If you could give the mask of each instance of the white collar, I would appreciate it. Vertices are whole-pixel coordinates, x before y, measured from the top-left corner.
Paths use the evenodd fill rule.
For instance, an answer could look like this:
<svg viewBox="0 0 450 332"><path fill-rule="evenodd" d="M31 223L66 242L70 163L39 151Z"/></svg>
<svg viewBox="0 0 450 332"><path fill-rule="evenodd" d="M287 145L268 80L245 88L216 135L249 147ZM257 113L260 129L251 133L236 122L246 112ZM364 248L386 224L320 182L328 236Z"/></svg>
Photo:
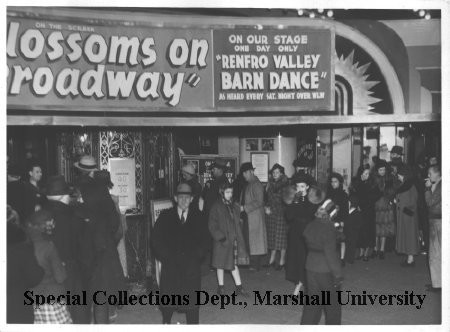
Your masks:
<svg viewBox="0 0 450 332"><path fill-rule="evenodd" d="M183 211L183 210L178 207L177 206L177 210L179 218L181 219L181 218ZM189 209L186 209L184 212L185 219L187 219L187 217Z"/></svg>

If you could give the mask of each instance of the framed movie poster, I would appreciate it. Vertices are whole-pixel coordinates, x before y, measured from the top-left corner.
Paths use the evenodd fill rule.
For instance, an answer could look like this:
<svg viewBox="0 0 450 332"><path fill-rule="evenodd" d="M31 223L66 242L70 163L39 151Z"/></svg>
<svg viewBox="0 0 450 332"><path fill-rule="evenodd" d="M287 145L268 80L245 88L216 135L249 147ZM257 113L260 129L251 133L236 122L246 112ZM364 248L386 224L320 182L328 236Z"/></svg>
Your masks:
<svg viewBox="0 0 450 332"><path fill-rule="evenodd" d="M222 160L226 166L225 172L224 173L230 182L231 184L236 177L238 171L237 167L237 157L230 156L216 155L182 155L180 158L180 168L187 164L192 164L198 176L199 183L204 187L207 182L212 179L212 174L210 168L214 161L218 159Z"/></svg>
<svg viewBox="0 0 450 332"><path fill-rule="evenodd" d="M258 177L261 182L268 182L269 176L268 178L269 166L269 153L267 152L260 152L254 153L255 152L251 153L251 160L252 164L255 169L254 174Z"/></svg>
<svg viewBox="0 0 450 332"><path fill-rule="evenodd" d="M261 150L264 151L274 151L274 139L262 139L261 142L262 147Z"/></svg>
<svg viewBox="0 0 450 332"><path fill-rule="evenodd" d="M258 151L259 149L259 139L255 139L251 138L253 139L246 139L246 151Z"/></svg>

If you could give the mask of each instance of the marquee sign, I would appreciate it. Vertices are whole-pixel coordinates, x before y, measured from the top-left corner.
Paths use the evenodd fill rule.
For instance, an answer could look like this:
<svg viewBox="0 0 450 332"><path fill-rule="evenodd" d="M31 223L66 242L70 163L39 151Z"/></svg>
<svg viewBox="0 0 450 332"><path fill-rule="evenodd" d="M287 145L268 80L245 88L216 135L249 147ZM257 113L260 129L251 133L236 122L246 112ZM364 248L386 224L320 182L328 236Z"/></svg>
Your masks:
<svg viewBox="0 0 450 332"><path fill-rule="evenodd" d="M40 17L28 15L24 12L8 11L7 24L7 97L8 109L25 109L71 111L110 111L165 112L173 110L178 112L272 110L274 106L286 111L313 110L333 110L334 97L333 93L334 75L331 63L331 55L334 48L334 34L330 29L295 27L280 29L269 25L258 31L252 26L247 29L220 28L213 25L193 28L179 27L163 27L140 22L123 22L118 15L116 20L87 20L76 16L63 18L49 15Z"/></svg>

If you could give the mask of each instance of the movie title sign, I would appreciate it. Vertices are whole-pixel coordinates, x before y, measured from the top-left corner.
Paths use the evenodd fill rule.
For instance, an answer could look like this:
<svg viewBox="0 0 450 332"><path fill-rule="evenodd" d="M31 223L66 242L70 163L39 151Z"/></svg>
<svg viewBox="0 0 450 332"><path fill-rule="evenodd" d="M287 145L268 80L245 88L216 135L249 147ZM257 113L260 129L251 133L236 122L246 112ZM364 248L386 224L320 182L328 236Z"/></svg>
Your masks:
<svg viewBox="0 0 450 332"><path fill-rule="evenodd" d="M333 110L333 95L334 73L331 64L332 51L334 47L334 33L328 28L291 27L284 29L269 26L259 30L250 25L247 29L219 28L213 25L190 28L173 26L165 27L147 22L123 22L117 14L117 21L100 19L87 21L78 13L69 19L47 15L35 16L20 12L8 11L7 22L7 97L8 109L24 109L70 111L107 111L166 112L172 110L177 112L222 111L272 110L276 108L288 111L313 110Z"/></svg>

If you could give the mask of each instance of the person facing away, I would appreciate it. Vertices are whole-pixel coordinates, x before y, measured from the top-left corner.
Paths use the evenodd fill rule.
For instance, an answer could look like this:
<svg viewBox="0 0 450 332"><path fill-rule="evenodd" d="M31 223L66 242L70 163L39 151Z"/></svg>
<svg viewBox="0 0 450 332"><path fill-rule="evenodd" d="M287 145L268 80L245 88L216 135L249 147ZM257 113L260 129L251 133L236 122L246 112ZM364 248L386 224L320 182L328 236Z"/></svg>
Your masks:
<svg viewBox="0 0 450 332"><path fill-rule="evenodd" d="M308 224L305 229L303 234L308 249L308 253L306 261L307 281L306 291L309 296L315 295L319 297L322 291L329 291L330 297L330 303L319 305L305 305L301 321L301 325L311 325L319 323L322 313L325 312L325 324L330 325L341 325L341 306L338 301L338 296L336 291L340 290L343 279L341 266L338 254L336 250L337 238L337 233L334 223L334 218L337 214L337 210L336 206L332 200L326 199L316 212L314 221ZM314 203L322 202L326 196L318 189L309 191L308 199Z"/></svg>
<svg viewBox="0 0 450 332"><path fill-rule="evenodd" d="M208 230L203 219L203 215L196 209L189 208L193 198L191 187L186 183L179 183L174 198L176 205L170 209L162 212L157 219L152 231L150 240L152 249L156 257L161 263L160 294L176 298L174 302L160 306L163 324L170 324L172 316L175 310L180 310L186 313L187 324L199 324L199 307L196 303L195 291L201 290L201 264L208 245ZM182 300L183 295L190 297L186 304Z"/></svg>
<svg viewBox="0 0 450 332"><path fill-rule="evenodd" d="M34 245L34 252L39 265L44 269L44 278L38 285L31 289L35 294L39 294L46 297L51 295L55 297L67 293L64 285L67 275L65 267L61 259L55 246L51 240L50 236L55 226L51 212L41 209L30 216L27 222L27 232ZM49 304L45 304L34 307L34 324L72 324L71 316L66 305L61 303Z"/></svg>

